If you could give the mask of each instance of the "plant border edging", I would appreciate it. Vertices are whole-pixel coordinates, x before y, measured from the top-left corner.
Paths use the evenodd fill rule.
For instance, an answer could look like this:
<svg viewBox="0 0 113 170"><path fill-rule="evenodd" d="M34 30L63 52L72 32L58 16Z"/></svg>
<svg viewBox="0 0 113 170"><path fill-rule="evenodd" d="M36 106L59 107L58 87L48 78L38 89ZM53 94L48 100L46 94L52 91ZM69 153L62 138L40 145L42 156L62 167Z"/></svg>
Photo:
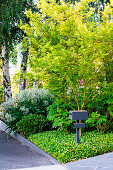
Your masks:
<svg viewBox="0 0 113 170"><path fill-rule="evenodd" d="M11 132L10 135L15 138L23 144L28 146L32 149L38 152L46 157L47 157L53 161L54 163L58 165L59 164L60 165L64 165L62 163L58 161L50 155L41 149L37 146L31 142L29 141L25 138L19 134L17 132L16 136L14 132ZM0 130L3 131L4 131L8 134L10 130L11 129L8 129L6 124L0 120Z"/></svg>

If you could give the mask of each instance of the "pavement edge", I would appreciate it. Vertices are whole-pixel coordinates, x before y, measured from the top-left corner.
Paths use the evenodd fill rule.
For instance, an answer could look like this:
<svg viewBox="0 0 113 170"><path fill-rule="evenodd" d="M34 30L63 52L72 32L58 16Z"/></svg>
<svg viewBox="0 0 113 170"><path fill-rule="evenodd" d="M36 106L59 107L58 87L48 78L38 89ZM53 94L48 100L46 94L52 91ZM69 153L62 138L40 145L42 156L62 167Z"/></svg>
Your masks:
<svg viewBox="0 0 113 170"><path fill-rule="evenodd" d="M38 152L46 157L47 157L52 160L55 164L60 165L64 165L62 163L58 161L50 155L48 154L37 146L31 142L29 141L25 138L19 134L18 133L16 134L13 132L11 132L10 135L15 138L23 144L28 146L32 149ZM11 129L8 129L7 125L3 122L0 120L0 130L3 131L4 131L8 134L10 130Z"/></svg>

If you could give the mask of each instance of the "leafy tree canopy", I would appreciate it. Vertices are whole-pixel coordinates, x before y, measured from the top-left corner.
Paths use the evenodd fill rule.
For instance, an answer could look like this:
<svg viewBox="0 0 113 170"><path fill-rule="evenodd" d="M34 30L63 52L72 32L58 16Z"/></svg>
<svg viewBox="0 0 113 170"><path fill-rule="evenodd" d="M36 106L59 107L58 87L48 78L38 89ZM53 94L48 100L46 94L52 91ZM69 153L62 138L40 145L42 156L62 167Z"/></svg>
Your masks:
<svg viewBox="0 0 113 170"><path fill-rule="evenodd" d="M94 17L94 8L89 7L88 3L93 1L83 0L77 4L77 1L74 5L60 1L60 4L58 4L53 0L48 1L44 0L40 0L37 5L41 12L33 14L31 11L27 11L27 15L30 19L30 25L27 24L21 27L27 34L29 38L31 44L30 55L30 63L35 72L39 71L37 76L42 78L47 86L56 96L61 98L67 102L73 109L77 103L78 110L83 109L88 101L92 100L101 92L101 88L107 85L107 79L113 76L111 72L113 60L113 24L112 20L113 14L113 9L110 3L106 5L104 10L101 15L101 19L95 22Z"/></svg>
<svg viewBox="0 0 113 170"><path fill-rule="evenodd" d="M27 19L25 9L29 9L32 8L32 10L34 9L32 0L10 0L12 1L8 0L7 1L5 0L1 0L0 5L0 43L3 44L3 41L4 39L8 41L10 45L11 43L12 45L12 41L15 42L12 40L20 41L20 36L21 38L22 34L20 31L20 27L19 29L18 25L20 21L20 19L25 23Z"/></svg>

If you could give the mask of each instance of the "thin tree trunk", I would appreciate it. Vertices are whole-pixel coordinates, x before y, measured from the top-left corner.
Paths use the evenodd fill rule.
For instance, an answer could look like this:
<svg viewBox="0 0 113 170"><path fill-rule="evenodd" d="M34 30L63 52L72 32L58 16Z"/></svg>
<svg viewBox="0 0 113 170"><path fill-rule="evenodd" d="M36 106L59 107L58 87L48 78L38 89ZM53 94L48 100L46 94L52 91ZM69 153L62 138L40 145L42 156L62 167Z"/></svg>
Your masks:
<svg viewBox="0 0 113 170"><path fill-rule="evenodd" d="M21 74L20 77L20 85L19 92L20 92L26 89L27 85L26 73L27 71L27 65L29 50L28 45L26 49L26 50L22 52L22 57L20 69ZM29 22L29 18L25 17L25 21L27 25ZM26 33L23 33L23 37L26 37L27 36ZM33 3L33 1L30 2Z"/></svg>
<svg viewBox="0 0 113 170"><path fill-rule="evenodd" d="M33 85L33 90L36 89L38 89L38 81L39 80L35 79Z"/></svg>
<svg viewBox="0 0 113 170"><path fill-rule="evenodd" d="M2 58L3 64L2 68L3 72L3 80L4 94L4 101L6 101L10 98L12 97L11 88L10 74L9 71L9 65L8 50L7 43L5 40L2 46Z"/></svg>
<svg viewBox="0 0 113 170"><path fill-rule="evenodd" d="M27 85L27 81L26 77L27 67L28 53L28 48L27 51L22 52L22 57L20 69L21 73L20 80L20 87L19 92L21 92L21 91L26 89Z"/></svg>

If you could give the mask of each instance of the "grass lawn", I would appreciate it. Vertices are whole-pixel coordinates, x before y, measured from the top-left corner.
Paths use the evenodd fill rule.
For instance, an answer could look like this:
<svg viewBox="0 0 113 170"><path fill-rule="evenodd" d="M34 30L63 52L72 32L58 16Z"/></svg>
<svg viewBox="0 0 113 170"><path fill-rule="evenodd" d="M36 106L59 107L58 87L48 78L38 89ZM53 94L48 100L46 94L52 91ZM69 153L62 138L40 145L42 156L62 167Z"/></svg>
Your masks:
<svg viewBox="0 0 113 170"><path fill-rule="evenodd" d="M78 145L76 142L76 134L74 133L68 134L70 133L64 133L60 131L56 130L58 131L53 130L55 131L50 131L44 132L29 136L29 140L39 147L52 156L59 161L63 163L74 161L85 158L91 157L105 153L112 151L113 151L113 133L111 132L105 133L107 134L103 134L96 132L89 132L83 133L81 139L80 137L80 142Z"/></svg>

